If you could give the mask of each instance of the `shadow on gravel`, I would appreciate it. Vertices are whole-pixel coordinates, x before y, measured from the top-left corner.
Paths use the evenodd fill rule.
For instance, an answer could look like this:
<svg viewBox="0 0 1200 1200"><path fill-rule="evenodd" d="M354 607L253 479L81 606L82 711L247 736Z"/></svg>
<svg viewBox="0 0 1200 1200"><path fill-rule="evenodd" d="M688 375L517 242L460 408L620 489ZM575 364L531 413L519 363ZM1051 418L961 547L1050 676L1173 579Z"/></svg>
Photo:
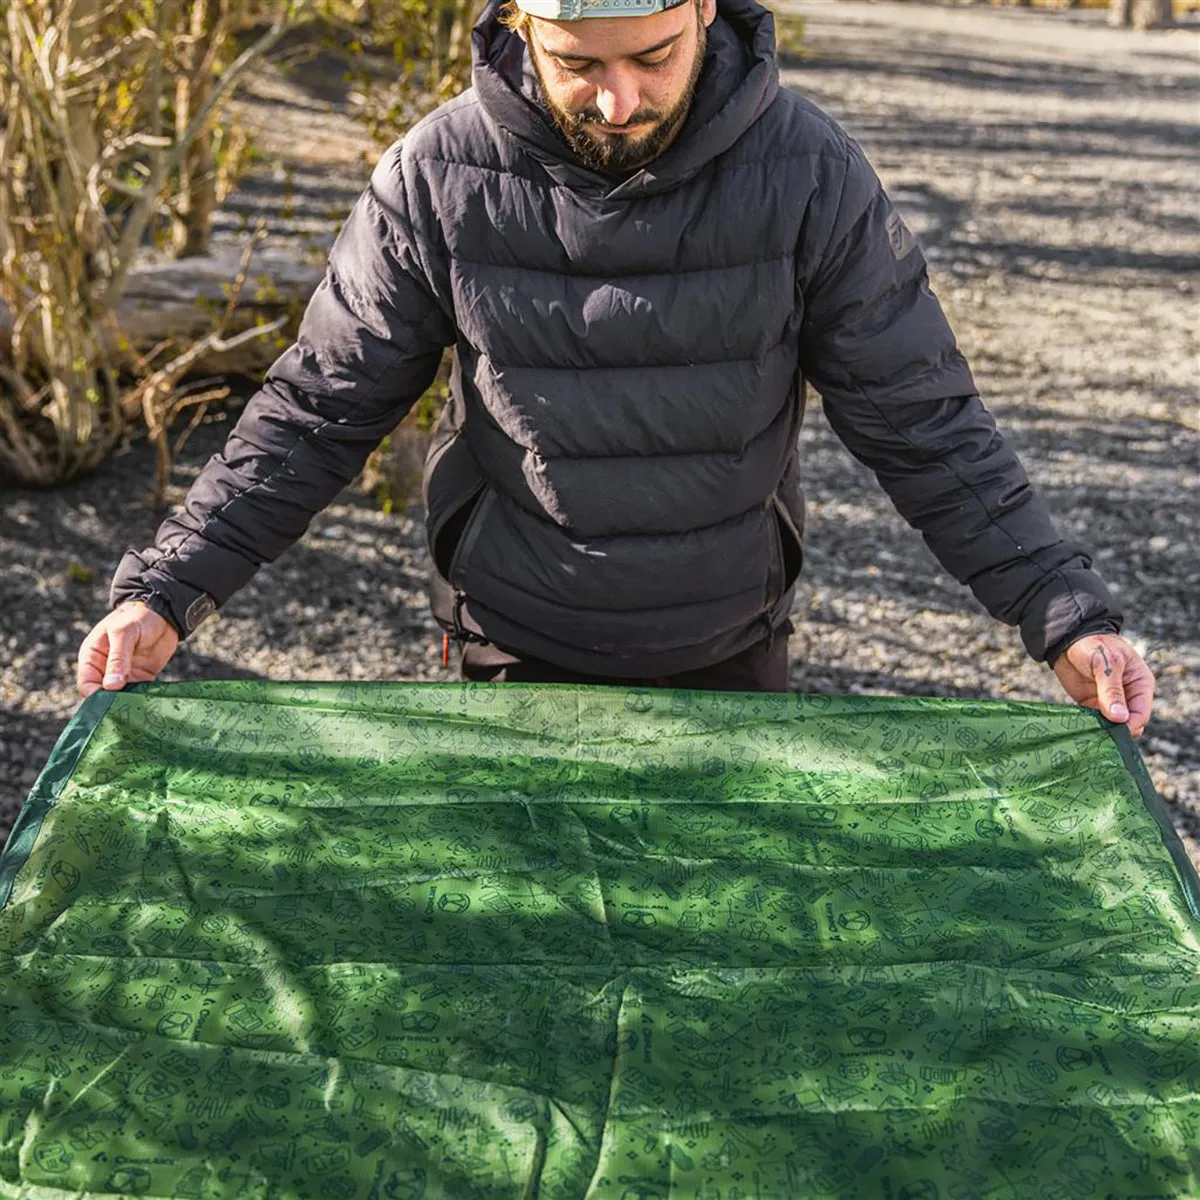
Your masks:
<svg viewBox="0 0 1200 1200"><path fill-rule="evenodd" d="M258 671L240 666L226 658L213 655L197 653L185 642L173 659L163 678L177 681L220 680L264 680L269 677Z"/></svg>
<svg viewBox="0 0 1200 1200"><path fill-rule="evenodd" d="M985 689L957 687L936 679L826 666L817 668L803 666L793 669L790 685L791 690L799 693L900 695L909 696L931 696L970 699L996 699L994 692Z"/></svg>
<svg viewBox="0 0 1200 1200"><path fill-rule="evenodd" d="M52 714L4 710L0 712L0 841L7 835L6 808L22 800L39 772L66 723L66 718Z"/></svg>
<svg viewBox="0 0 1200 1200"><path fill-rule="evenodd" d="M876 154L912 150L993 152L1034 162L1051 158L1105 159L1134 157L1155 161L1180 163L1200 158L1193 148L1194 128L1191 124L1129 120L987 122L968 126L956 120L916 118L907 110L901 120L894 113L881 118L863 117L855 122L856 131L869 138Z"/></svg>
<svg viewBox="0 0 1200 1200"><path fill-rule="evenodd" d="M1099 421L1084 424L1061 411L1023 400L1017 408L1013 408L1000 423L1005 436L1023 456L1049 452L1056 456L1075 455L1095 460L1156 469L1171 465L1189 455L1200 465L1200 434L1179 424L1164 420L1128 418L1119 424ZM1093 377L1082 381L1071 389L1063 388L1065 399L1075 390L1092 395L1120 388L1127 381ZM1155 397L1185 411L1186 404L1195 400L1194 389L1161 386L1155 389ZM1151 478L1146 483L1147 492L1157 493ZM1161 495L1151 494L1146 498L1161 502Z"/></svg>
<svg viewBox="0 0 1200 1200"><path fill-rule="evenodd" d="M976 160L1009 192L1020 192L1021 173L1071 162L1072 197L1011 194L993 201L992 221L1007 214L1058 221L1054 234L1044 237L995 237L970 226L976 204L959 202L924 182L893 189L899 209L916 218L915 231L933 263L957 276L1001 271L1016 279L1050 274L1071 283L1092 284L1100 271L1119 276L1123 285L1139 285L1142 277L1185 276L1200 271L1200 256L1147 245L1137 233L1111 238L1113 204L1118 204L1125 225L1184 239L1200 232L1190 184L1177 182L1190 162L1200 169L1195 121L1140 113L1135 105L1162 99L1178 104L1200 94L1200 77L1193 70L1174 76L1174 61L1157 75L1045 58L1009 58L949 50L925 36L898 47L873 29L863 29L850 54L831 48L791 62L788 83L803 93L810 84L820 99L826 91L841 92L843 77L869 78L872 90L882 88L889 98L883 106L856 105L848 124L873 157L900 165L934 154ZM930 88L970 88L980 93L979 112L949 112L925 101ZM1088 101L1121 96L1122 106L1096 114L1095 105L1072 120L1060 107L1070 101ZM1115 163L1142 162L1154 177L1148 184L1114 175ZM1137 200L1132 206L1114 198L1114 180ZM1012 98L1015 111L1005 113L1001 103ZM1072 227L1064 245L1062 224Z"/></svg>
<svg viewBox="0 0 1200 1200"><path fill-rule="evenodd" d="M923 249L927 252L947 241L961 222L968 206L930 184L911 183L891 190L889 194L917 236Z"/></svg>
<svg viewBox="0 0 1200 1200"><path fill-rule="evenodd" d="M1047 243L972 240L955 242L953 248L954 262L960 270L963 266L996 268L997 264L1014 276L1026 275L1034 268L1043 264L1057 264L1065 267L1149 272L1157 275L1168 274L1185 275L1200 271L1200 256L1138 252L1120 249L1102 243L1080 246L1058 246ZM1067 274L1062 282L1070 282L1074 276ZM1086 278L1074 277L1080 283L1090 282Z"/></svg>
<svg viewBox="0 0 1200 1200"><path fill-rule="evenodd" d="M1175 99L1200 92L1200 84L1193 67L1169 84L1157 82L1141 74L1117 71L1103 67L1091 68L1055 60L1028 60L1017 62L975 54L969 57L935 50L926 39L919 41L910 59L883 61L869 55L848 56L832 54L796 59L786 64L810 73L831 70L859 72L893 81L898 88L915 83L968 87L1011 94L1018 93L1072 97L1111 97L1114 89L1147 97L1166 96Z"/></svg>
<svg viewBox="0 0 1200 1200"><path fill-rule="evenodd" d="M6 513L0 508L0 539L14 546L24 547L33 553L49 545L66 552L83 570L92 571L92 564L106 561L112 553L112 547L97 536L83 532L72 518L71 511L46 505L35 518L19 523L5 519ZM131 540L152 533L158 523L149 512L142 514L131 514L129 536ZM14 487L6 494L14 496L19 492ZM29 491L22 491L23 495L37 495ZM9 584L16 586L10 576Z"/></svg>
<svg viewBox="0 0 1200 1200"><path fill-rule="evenodd" d="M240 182L238 192L223 204L222 212L230 216L257 215L263 206L273 206L273 212L286 206L292 218L299 215L328 216L334 209L344 217L350 206L366 184L366 177L348 182L327 182L322 175L313 172L295 173L289 178L282 179L262 172L247 176Z"/></svg>
<svg viewBox="0 0 1200 1200"><path fill-rule="evenodd" d="M306 111L326 112L330 106L342 107L347 104L349 95L355 84L350 69L359 60L334 45L313 45L311 30L300 24L284 35L277 44L273 57L282 74L299 95L288 98L273 95L270 103ZM246 49L266 31L266 25L256 25L241 30L234 38L240 52ZM345 34L340 29L334 36Z"/></svg>
<svg viewBox="0 0 1200 1200"><path fill-rule="evenodd" d="M1147 206L1128 200L1122 207L1126 218L1141 225L1150 225L1169 233L1185 236L1200 234L1200 217L1177 212L1167 213L1154 211ZM1079 207L1078 202L1040 197L1021 201L1008 200L1007 208L1011 211L1031 216L1072 221L1078 219ZM1177 189L1186 192L1189 197L1195 197L1195 188Z"/></svg>
<svg viewBox="0 0 1200 1200"><path fill-rule="evenodd" d="M1167 762L1173 766L1194 742L1195 734L1194 727L1181 721L1170 720L1154 716L1139 744L1142 754L1155 751L1164 756ZM1200 839L1200 809L1183 804L1171 805L1177 827L1190 838Z"/></svg>

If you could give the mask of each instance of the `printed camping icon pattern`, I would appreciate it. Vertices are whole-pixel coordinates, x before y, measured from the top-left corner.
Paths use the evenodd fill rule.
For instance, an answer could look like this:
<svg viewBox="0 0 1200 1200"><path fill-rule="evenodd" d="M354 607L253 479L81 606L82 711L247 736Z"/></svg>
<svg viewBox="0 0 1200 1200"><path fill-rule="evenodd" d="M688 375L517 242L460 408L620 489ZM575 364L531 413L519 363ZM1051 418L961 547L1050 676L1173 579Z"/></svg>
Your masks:
<svg viewBox="0 0 1200 1200"><path fill-rule="evenodd" d="M329 1200L866 1197L1200 1195L1200 887L1126 732L1072 706L560 687L219 682L146 686L90 698L70 723L28 801L0 864L0 1196L319 1197Z"/></svg>

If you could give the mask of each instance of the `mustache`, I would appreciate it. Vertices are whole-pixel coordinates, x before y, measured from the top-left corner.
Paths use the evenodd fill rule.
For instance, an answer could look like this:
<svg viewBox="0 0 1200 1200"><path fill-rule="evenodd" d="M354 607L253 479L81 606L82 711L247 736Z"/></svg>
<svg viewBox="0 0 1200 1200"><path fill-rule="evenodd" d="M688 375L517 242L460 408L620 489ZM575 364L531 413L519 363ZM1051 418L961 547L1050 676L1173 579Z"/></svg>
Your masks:
<svg viewBox="0 0 1200 1200"><path fill-rule="evenodd" d="M571 114L571 125L576 129L582 129L591 124L609 124L598 109L588 108ZM624 125L631 126L660 122L664 116L660 111L652 109L639 109L628 118Z"/></svg>

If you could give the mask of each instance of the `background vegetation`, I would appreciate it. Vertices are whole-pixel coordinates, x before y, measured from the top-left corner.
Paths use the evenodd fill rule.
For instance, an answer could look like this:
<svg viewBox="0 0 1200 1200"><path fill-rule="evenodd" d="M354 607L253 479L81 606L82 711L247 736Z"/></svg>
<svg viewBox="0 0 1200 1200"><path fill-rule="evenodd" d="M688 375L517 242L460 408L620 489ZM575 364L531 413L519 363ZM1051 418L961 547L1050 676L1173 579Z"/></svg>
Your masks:
<svg viewBox="0 0 1200 1200"><path fill-rule="evenodd" d="M265 271L252 263L265 231L247 229L240 259L172 273L170 304L133 303L130 283L162 261L211 259L213 217L255 155L251 136L231 115L230 101L245 78L272 55L300 64L315 48L333 51L354 93L358 118L376 142L385 144L469 80L470 30L481 0L41 0L0 0L0 481L52 486L95 467L131 434L142 433L156 445L155 490L161 496L171 463L171 427L188 414L184 436L229 389L222 376L230 369L261 370L289 337L320 269L311 262L307 271ZM1110 22L1148 27L1171 22L1171 0L1111 0ZM802 23L792 19L781 26L781 50L801 51ZM428 427L446 387L444 375L413 421ZM394 489L376 456L367 478L387 502ZM411 454L400 453L400 476L412 477Z"/></svg>
<svg viewBox="0 0 1200 1200"><path fill-rule="evenodd" d="M467 82L473 0L269 0L248 4L221 0L6 0L0 44L0 472L20 483L58 484L94 467L136 426L155 442L159 491L170 465L169 429L185 409L205 406L228 393L219 380L195 379L217 357L257 339L267 345L294 310L268 321L259 304L249 322L241 302L251 258L264 234L248 231L239 270L228 279L219 303L195 285L200 301L168 316L134 310L127 302L131 279L146 264L210 255L213 216L251 157L250 138L226 113L235 90L246 74L272 54L323 45L337 48L359 88L361 119L387 141ZM179 275L184 292L199 277Z"/></svg>

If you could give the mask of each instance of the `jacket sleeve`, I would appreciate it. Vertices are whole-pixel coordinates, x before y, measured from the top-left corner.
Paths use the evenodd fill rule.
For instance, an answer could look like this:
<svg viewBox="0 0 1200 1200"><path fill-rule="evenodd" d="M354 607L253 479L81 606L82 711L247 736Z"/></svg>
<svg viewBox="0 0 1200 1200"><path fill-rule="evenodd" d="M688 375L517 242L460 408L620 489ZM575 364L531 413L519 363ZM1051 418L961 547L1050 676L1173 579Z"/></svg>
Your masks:
<svg viewBox="0 0 1200 1200"><path fill-rule="evenodd" d="M304 533L309 523L361 470L369 454L415 403L434 379L444 347L454 339L449 301L430 281L430 246L415 228L399 143L381 161L331 249L327 272L307 307L296 343L279 358L233 428L222 452L208 462L186 496L183 509L160 525L153 547L124 555L110 591L113 604L136 598L146 599L184 635Z"/></svg>
<svg viewBox="0 0 1200 1200"><path fill-rule="evenodd" d="M872 469L903 518L918 529L941 564L961 583L966 583L994 618L1019 627L1024 644L1034 660L1052 657L1084 629L1120 629L1121 614L1083 549L1060 538L1041 499L978 396L972 376L929 284L924 256L857 146L845 137L845 157L826 159L824 181L798 258L802 372L821 395L832 428L854 456Z"/></svg>

